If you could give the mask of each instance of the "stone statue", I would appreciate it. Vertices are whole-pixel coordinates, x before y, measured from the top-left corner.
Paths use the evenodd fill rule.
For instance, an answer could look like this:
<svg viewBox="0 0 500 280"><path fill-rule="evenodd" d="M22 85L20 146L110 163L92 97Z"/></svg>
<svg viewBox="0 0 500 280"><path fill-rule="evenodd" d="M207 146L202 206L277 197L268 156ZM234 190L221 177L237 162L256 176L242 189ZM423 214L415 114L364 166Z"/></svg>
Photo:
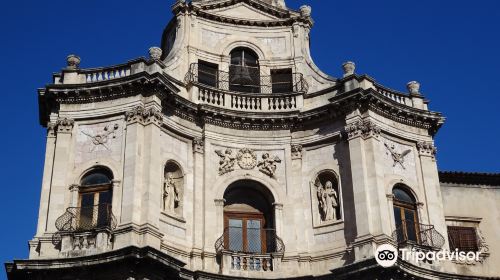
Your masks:
<svg viewBox="0 0 500 280"><path fill-rule="evenodd" d="M229 172L234 171L234 166L236 157L232 154L232 150L228 148L228 150L227 148L223 154L222 150L217 150L215 151L220 158L219 165L219 175L222 175Z"/></svg>
<svg viewBox="0 0 500 280"><path fill-rule="evenodd" d="M164 209L167 211L173 212L177 206L179 201L180 201L179 196L179 192L177 187L174 181L173 175L170 173L168 173L167 177L164 183L164 194L163 198L164 200Z"/></svg>
<svg viewBox="0 0 500 280"><path fill-rule="evenodd" d="M260 171L265 174L271 177L274 177L277 168L276 163L280 163L281 162L280 157L276 156L272 158L270 157L269 153L265 153L262 155L262 159L257 165Z"/></svg>
<svg viewBox="0 0 500 280"><path fill-rule="evenodd" d="M338 205L338 197L337 193L334 188L331 181L327 181L324 187L320 182L317 186L317 195L318 199L321 218L322 221L328 221L337 220L336 212Z"/></svg>

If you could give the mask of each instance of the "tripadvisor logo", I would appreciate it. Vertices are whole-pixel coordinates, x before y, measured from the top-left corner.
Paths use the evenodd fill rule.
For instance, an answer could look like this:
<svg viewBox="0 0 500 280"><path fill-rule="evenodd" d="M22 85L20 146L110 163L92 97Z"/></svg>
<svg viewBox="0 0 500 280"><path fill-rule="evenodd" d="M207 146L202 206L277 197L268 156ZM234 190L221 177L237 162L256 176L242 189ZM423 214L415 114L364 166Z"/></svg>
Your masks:
<svg viewBox="0 0 500 280"><path fill-rule="evenodd" d="M375 253L375 258L378 264L384 267L391 267L397 262L398 256L404 261L413 261L417 262L424 261L430 261L430 262L447 260L454 261L479 262L481 252L464 252L457 249L454 251L443 250L437 251L420 251L414 248L410 249L400 248L399 250L392 245L388 244L379 245Z"/></svg>
<svg viewBox="0 0 500 280"><path fill-rule="evenodd" d="M375 252L375 258L378 264L382 266L383 267L389 267L393 266L396 262L398 257L398 250L393 246L389 244L384 244L379 246Z"/></svg>

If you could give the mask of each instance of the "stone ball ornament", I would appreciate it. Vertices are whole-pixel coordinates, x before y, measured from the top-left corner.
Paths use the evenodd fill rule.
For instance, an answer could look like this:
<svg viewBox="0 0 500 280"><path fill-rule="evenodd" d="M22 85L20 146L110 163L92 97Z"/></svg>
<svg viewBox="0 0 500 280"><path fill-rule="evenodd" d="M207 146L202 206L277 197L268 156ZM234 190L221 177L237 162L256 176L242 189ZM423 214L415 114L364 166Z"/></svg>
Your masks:
<svg viewBox="0 0 500 280"><path fill-rule="evenodd" d="M74 54L71 54L67 56L66 60L67 64L67 68L70 69L75 69L79 68L80 62L81 62L81 58L78 56Z"/></svg>
<svg viewBox="0 0 500 280"><path fill-rule="evenodd" d="M420 83L419 83L416 81L410 81L407 85L408 92L413 95L420 95Z"/></svg>
<svg viewBox="0 0 500 280"><path fill-rule="evenodd" d="M162 53L162 49L154 46L154 47L149 48L149 55L150 59L155 60L160 60Z"/></svg>

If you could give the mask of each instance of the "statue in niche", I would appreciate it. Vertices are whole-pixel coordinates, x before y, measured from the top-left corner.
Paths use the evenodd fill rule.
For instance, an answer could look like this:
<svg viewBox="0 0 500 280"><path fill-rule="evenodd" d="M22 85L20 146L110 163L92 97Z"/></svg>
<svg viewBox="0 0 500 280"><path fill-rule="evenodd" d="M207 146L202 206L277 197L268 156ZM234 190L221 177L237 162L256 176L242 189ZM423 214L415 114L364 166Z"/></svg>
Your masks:
<svg viewBox="0 0 500 280"><path fill-rule="evenodd" d="M175 180L172 173L168 173L164 183L164 209L167 211L173 212L176 210L174 209L178 207L180 201L179 196L179 191L174 180Z"/></svg>
<svg viewBox="0 0 500 280"><path fill-rule="evenodd" d="M221 150L217 150L215 151L220 158L219 165L219 175L222 175L229 172L234 171L235 159L237 158L232 154L232 150L228 148L224 152Z"/></svg>
<svg viewBox="0 0 500 280"><path fill-rule="evenodd" d="M265 153L262 155L262 159L257 165L258 167L261 172L271 177L274 177L277 168L276 163L280 163L281 159L277 156L271 157L269 153Z"/></svg>
<svg viewBox="0 0 500 280"><path fill-rule="evenodd" d="M321 219L324 222L337 220L337 214L336 216L338 205L338 197L337 193L333 187L332 181L326 181L324 187L318 179L316 184L317 190L317 195Z"/></svg>

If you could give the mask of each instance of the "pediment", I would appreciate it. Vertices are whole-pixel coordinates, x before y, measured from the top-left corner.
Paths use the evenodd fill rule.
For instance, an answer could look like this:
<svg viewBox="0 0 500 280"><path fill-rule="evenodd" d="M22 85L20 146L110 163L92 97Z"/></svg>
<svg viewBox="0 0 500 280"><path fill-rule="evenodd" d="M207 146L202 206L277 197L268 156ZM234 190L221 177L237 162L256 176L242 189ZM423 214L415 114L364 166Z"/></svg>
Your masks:
<svg viewBox="0 0 500 280"><path fill-rule="evenodd" d="M261 10L251 6L245 3L239 3L226 7L210 11L212 13L216 15L225 17L241 19L250 20L263 21L267 21L278 20L279 18L275 16L270 14L266 11Z"/></svg>

